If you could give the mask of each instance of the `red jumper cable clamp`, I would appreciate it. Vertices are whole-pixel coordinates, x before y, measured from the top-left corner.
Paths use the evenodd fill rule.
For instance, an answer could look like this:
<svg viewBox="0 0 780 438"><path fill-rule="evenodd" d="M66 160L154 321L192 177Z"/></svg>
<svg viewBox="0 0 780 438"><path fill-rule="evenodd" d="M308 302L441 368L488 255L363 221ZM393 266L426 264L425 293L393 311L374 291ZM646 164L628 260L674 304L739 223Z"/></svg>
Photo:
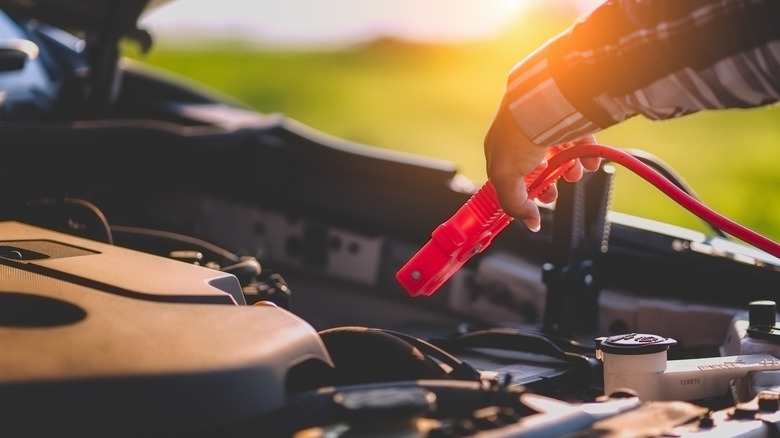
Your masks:
<svg viewBox="0 0 780 438"><path fill-rule="evenodd" d="M502 211L495 188L489 179L452 217L434 229L430 239L396 274L396 278L410 296L431 295L471 258L487 249L494 239L514 218ZM543 162L531 173L525 177L530 199L535 199L575 164L573 160L553 170L544 180L547 184L532 186L538 176L546 169L548 161L556 154L566 148L562 146L556 146L549 150Z"/></svg>

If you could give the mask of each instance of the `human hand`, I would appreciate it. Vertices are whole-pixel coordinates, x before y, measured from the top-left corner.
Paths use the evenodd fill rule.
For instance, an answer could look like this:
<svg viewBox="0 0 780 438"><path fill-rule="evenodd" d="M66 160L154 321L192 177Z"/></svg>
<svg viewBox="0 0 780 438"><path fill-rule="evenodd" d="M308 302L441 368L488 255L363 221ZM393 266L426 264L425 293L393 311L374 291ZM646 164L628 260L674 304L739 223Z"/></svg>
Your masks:
<svg viewBox="0 0 780 438"><path fill-rule="evenodd" d="M543 160L549 146L542 146L534 143L522 132L508 108L505 101L502 101L484 140L484 147L488 177L492 180L502 207L507 214L521 220L531 231L539 231L541 222L539 209L534 200L528 198L527 188L524 177L533 171ZM584 157L575 161L575 165L562 176L567 182L575 182L581 179L585 170L596 171L600 165L601 159L597 157ZM558 197L557 187L554 183L549 189L539 195L538 200L543 203L553 203ZM572 143L595 143L595 137L590 135Z"/></svg>

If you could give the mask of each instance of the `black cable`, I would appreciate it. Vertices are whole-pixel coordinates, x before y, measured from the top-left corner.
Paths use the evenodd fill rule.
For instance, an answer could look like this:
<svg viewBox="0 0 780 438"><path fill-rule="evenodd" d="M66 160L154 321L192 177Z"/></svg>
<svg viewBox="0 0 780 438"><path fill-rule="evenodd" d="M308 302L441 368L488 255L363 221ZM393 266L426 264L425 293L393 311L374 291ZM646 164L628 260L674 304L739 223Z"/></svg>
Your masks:
<svg viewBox="0 0 780 438"><path fill-rule="evenodd" d="M450 377L462 380L471 380L478 381L482 379L482 374L475 368L469 364L436 345L432 343L416 337L399 332L383 329L373 328L372 330L378 330L398 337L416 347L421 351L431 357L449 366L452 370L449 374Z"/></svg>
<svg viewBox="0 0 780 438"><path fill-rule="evenodd" d="M581 344L571 341L565 342L558 338L551 338L546 335L506 328L492 328L465 333L453 337L429 339L433 344L451 351L480 348L487 348L543 355L563 361L573 366L580 374L584 384L590 385L599 384L602 371L601 364L595 357L595 349L587 349ZM562 347L569 347L578 351L570 351ZM584 351L593 351L593 356L589 355Z"/></svg>
<svg viewBox="0 0 780 438"><path fill-rule="evenodd" d="M203 252L206 258L220 258L222 263L228 263L233 264L242 261L239 256L223 248L204 240L187 235L169 231L135 226L112 225L111 230L115 237L124 246L163 256L169 257L172 249L180 249L184 248L193 249Z"/></svg>
<svg viewBox="0 0 780 438"><path fill-rule="evenodd" d="M637 149L624 149L630 154L642 162L660 173L673 184L692 197L701 201L701 198L696 194L691 186L672 168L666 163L656 156L645 151ZM704 221L707 226L713 233L719 237L728 239L730 237L722 230L705 221Z"/></svg>

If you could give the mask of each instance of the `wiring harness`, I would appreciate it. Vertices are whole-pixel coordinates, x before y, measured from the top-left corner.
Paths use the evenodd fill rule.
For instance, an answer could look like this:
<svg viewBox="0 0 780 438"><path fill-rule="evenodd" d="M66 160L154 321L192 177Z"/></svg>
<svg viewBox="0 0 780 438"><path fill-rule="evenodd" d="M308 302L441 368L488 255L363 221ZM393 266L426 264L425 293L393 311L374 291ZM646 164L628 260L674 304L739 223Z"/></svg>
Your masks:
<svg viewBox="0 0 780 438"><path fill-rule="evenodd" d="M429 241L396 273L396 279L410 296L432 295L473 256L484 251L492 241L513 219L502 210L492 183L489 179L453 216L434 230ZM593 143L589 144L577 144L567 148L559 147L551 148L543 163L533 172L526 177L529 199L535 199L555 182L574 165L574 160L583 157L599 157L617 163L630 170L656 187L680 205L714 227L743 241L775 257L780 258L780 244L716 212L679 187L658 171L630 153L610 146Z"/></svg>

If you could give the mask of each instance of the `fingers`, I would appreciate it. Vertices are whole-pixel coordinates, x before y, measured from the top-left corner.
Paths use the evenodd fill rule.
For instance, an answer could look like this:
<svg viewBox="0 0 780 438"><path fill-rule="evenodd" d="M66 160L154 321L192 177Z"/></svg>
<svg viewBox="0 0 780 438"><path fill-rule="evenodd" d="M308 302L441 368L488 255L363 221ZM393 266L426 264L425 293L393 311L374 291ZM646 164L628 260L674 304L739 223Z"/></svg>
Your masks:
<svg viewBox="0 0 780 438"><path fill-rule="evenodd" d="M552 184L552 185L539 195L537 198L541 203L545 204L549 204L553 202L557 199L558 195L558 190L556 184Z"/></svg>
<svg viewBox="0 0 780 438"><path fill-rule="evenodd" d="M493 183L496 189L500 203L505 213L522 221L528 229L535 232L539 230L541 225L539 208L534 201L528 198L527 193L527 189L523 178L501 178L500 176L493 179Z"/></svg>
<svg viewBox="0 0 780 438"><path fill-rule="evenodd" d="M523 206L523 211L521 216L523 224L532 232L538 232L541 228L541 218L539 209L535 202L531 200L527 199Z"/></svg>
<svg viewBox="0 0 780 438"><path fill-rule="evenodd" d="M601 164L602 160L600 157L581 157L580 161L584 169L591 172L594 172L598 170Z"/></svg>
<svg viewBox="0 0 780 438"><path fill-rule="evenodd" d="M583 169L583 165L581 164L580 160L575 160L575 165L570 169L563 174L564 180L570 183L578 182L582 177L584 173Z"/></svg>
<svg viewBox="0 0 780 438"><path fill-rule="evenodd" d="M533 171L542 161L548 148L533 143L520 129L504 101L502 101L484 140L487 174L495 186L501 206L507 214L520 220L532 231L538 231L540 227L540 214L538 206L534 200L528 199L527 187L524 177ZM578 181L583 177L585 171L597 171L601 163L600 157L584 157L575 161L575 165L563 175L564 180L570 183ZM557 186L553 184L537 197L539 202L546 204L554 202L558 196ZM596 139L592 134L571 144L595 143Z"/></svg>
<svg viewBox="0 0 780 438"><path fill-rule="evenodd" d="M528 199L527 188L523 177L532 171L543 159L546 148L532 143L519 128L503 101L486 135L484 145L487 164L486 170L496 189L501 206L508 215L520 219L530 229L536 232L540 227L540 215L538 207L534 201ZM557 192L553 190L549 194L545 193L545 199L554 200Z"/></svg>
<svg viewBox="0 0 780 438"><path fill-rule="evenodd" d="M579 159L582 169L592 172L598 171L602 161L600 157L583 157ZM597 143L595 136L591 134L580 139L574 142L576 144L590 144Z"/></svg>

